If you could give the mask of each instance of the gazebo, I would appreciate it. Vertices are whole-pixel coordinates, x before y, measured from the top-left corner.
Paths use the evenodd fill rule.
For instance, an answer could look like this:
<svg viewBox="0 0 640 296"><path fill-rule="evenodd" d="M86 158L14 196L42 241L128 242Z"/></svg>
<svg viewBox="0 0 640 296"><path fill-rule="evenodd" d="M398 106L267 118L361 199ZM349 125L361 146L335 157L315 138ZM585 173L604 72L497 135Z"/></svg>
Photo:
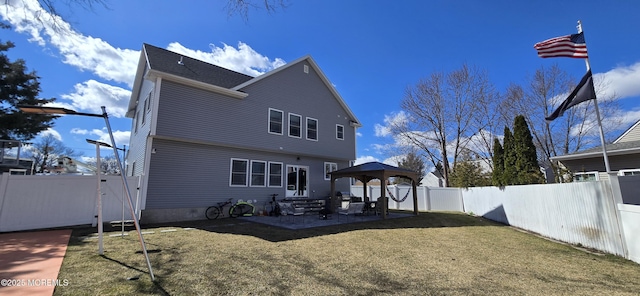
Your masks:
<svg viewBox="0 0 640 296"><path fill-rule="evenodd" d="M419 175L417 172L377 162L371 162L331 172L331 197L332 205L337 205L337 199L335 187L335 180L344 177L352 177L362 182L364 187L364 196L365 200L367 196L366 184L373 179L379 179L381 184L381 195L377 203L381 205L383 219L386 219L388 206L385 194L386 190L386 180L391 177L404 177L410 179L412 183L413 196L414 214L418 216L417 186Z"/></svg>

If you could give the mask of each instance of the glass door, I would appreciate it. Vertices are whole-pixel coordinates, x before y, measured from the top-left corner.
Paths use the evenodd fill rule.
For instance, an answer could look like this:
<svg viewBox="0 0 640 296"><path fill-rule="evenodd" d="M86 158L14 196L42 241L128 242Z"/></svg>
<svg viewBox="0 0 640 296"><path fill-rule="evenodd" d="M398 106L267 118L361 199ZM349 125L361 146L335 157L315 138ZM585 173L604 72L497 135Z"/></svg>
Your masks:
<svg viewBox="0 0 640 296"><path fill-rule="evenodd" d="M295 198L308 197L308 190L307 186L308 182L308 166L287 165L287 176L286 197Z"/></svg>

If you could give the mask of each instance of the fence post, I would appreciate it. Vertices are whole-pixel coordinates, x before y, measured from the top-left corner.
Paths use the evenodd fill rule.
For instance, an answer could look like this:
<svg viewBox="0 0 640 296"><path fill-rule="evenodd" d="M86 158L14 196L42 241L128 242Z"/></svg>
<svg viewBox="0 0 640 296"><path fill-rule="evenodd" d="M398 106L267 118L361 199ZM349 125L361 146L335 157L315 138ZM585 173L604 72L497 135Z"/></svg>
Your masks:
<svg viewBox="0 0 640 296"><path fill-rule="evenodd" d="M430 188L427 186L422 186L424 189L424 197L426 201L425 203L426 205L426 210L429 211L430 211L432 207L431 208L431 203Z"/></svg>
<svg viewBox="0 0 640 296"><path fill-rule="evenodd" d="M623 250L624 257L628 259L629 258L629 254L624 233L622 220L620 211L618 207L618 203L623 203L621 190L617 174L609 172L609 187L611 191L611 196L612 208L614 215L617 230L619 235L620 241L621 246Z"/></svg>
<svg viewBox="0 0 640 296"><path fill-rule="evenodd" d="M1 174L0 183L0 221L2 221L2 217L3 217L2 213L4 212L4 204L6 197L6 193L8 186L8 181L10 177L10 173L3 173ZM0 227L0 232L4 231L5 230ZM3 224L1 223L0 223L1 226Z"/></svg>

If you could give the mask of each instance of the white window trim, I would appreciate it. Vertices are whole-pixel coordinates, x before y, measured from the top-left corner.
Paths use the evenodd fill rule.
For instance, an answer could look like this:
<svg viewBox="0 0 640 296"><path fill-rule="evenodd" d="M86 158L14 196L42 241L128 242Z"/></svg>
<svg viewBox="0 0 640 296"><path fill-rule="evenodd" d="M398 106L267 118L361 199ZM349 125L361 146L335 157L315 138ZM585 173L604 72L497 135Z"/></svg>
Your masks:
<svg viewBox="0 0 640 296"><path fill-rule="evenodd" d="M232 187L247 187L247 185L249 181L249 168L245 166L245 183L244 185L240 185L232 184L233 178L233 162L236 161L244 161L246 165L247 166L250 164L249 160L247 159L231 158L230 163L230 168L229 173L230 171L229 180L229 186Z"/></svg>
<svg viewBox="0 0 640 296"><path fill-rule="evenodd" d="M267 129L268 127L268 133L276 135L283 135L284 133L285 125L285 121L284 123L285 115L284 117L285 112L281 110L272 108L269 108L268 115L268 124ZM280 133L272 132L271 129L271 111L279 112L281 115L281 131Z"/></svg>
<svg viewBox="0 0 640 296"><path fill-rule="evenodd" d="M331 178L326 176L331 172L335 171L339 168L338 167L337 163L331 162L324 162L324 180L329 181L327 180L331 180L329 179ZM333 170L327 171L327 165L331 165L329 166L334 167L336 168Z"/></svg>
<svg viewBox="0 0 640 296"><path fill-rule="evenodd" d="M267 173L267 186L271 188L282 188L283 186L284 165L282 162L268 162ZM280 184L278 185L272 185L271 182L271 166L272 164L276 164L280 165Z"/></svg>
<svg viewBox="0 0 640 296"><path fill-rule="evenodd" d="M574 178L574 182L575 180L575 176L582 175L589 175L594 174L595 176L595 181L599 181L599 172L597 171L589 171L587 172L577 172L573 174ZM576 181L579 182L588 182L586 181Z"/></svg>
<svg viewBox="0 0 640 296"><path fill-rule="evenodd" d="M134 124L135 122L134 130L134 134L137 134L139 126L139 122L140 114L141 111L138 110L136 113L135 118Z"/></svg>
<svg viewBox="0 0 640 296"><path fill-rule="evenodd" d="M267 181L268 170L267 163L266 161L255 160L251 160L250 163L250 172L249 177L250 175L249 181L250 187L266 187ZM255 163L260 163L264 164L264 173L262 185L254 185L253 182L253 174L254 176L253 165Z"/></svg>
<svg viewBox="0 0 640 296"><path fill-rule="evenodd" d="M619 170L618 173L619 176L625 176L625 174L623 173L630 172L640 172L640 169L622 169L624 170Z"/></svg>
<svg viewBox="0 0 640 296"><path fill-rule="evenodd" d="M305 121L306 139L309 140L314 141L318 141L319 136L318 131L319 127L319 123L318 119L310 117L306 117ZM309 138L309 124L308 120L312 120L315 121L316 125L315 131L316 135L316 138L314 139Z"/></svg>
<svg viewBox="0 0 640 296"><path fill-rule="evenodd" d="M303 116L293 113L288 113L288 129L287 127L288 132L288 136L294 138L302 138L303 130ZM294 117L298 117L300 120L300 125L299 127L300 131L300 135L298 136L293 136L291 133L291 120L292 116Z"/></svg>
<svg viewBox="0 0 640 296"><path fill-rule="evenodd" d="M345 130L344 125L336 124L336 139L340 140L344 140L345 136L344 138ZM339 138L338 135L338 127L342 127L342 138Z"/></svg>

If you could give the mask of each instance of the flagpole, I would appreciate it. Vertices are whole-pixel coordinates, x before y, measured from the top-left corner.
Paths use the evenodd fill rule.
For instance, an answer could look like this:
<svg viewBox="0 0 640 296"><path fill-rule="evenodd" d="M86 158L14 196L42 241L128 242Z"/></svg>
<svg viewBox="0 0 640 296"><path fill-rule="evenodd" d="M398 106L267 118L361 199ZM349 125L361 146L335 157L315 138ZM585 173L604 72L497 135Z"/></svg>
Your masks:
<svg viewBox="0 0 640 296"><path fill-rule="evenodd" d="M601 144L602 144L604 163L605 163L605 167L607 174L611 172L607 153L605 142L604 134L601 121L599 109L597 100L597 96L594 97L594 103L596 114L598 124L599 128ZM590 66L589 57L585 58L585 62L587 70L588 72L591 68ZM579 19L577 29L578 29L578 33L583 33L581 21ZM595 91L594 94L595 95Z"/></svg>

